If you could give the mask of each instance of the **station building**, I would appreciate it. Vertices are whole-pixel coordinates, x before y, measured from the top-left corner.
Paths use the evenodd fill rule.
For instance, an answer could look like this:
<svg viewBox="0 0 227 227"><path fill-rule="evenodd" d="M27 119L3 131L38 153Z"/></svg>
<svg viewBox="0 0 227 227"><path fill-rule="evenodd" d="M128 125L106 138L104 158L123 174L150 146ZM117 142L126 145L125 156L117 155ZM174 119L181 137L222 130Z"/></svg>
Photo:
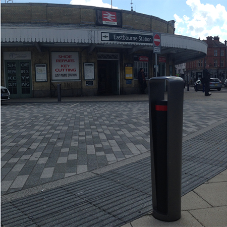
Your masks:
<svg viewBox="0 0 227 227"><path fill-rule="evenodd" d="M145 74L147 80L155 75L154 68L158 67L158 76L175 76L175 65L206 56L207 50L207 43L189 37L174 35L174 21L166 21L156 17L131 11L86 6L36 3L7 3L1 5L1 84L6 86L10 90L12 98L43 97L57 96L57 85L61 84L61 96L82 96L132 94L139 93L138 79L138 72L140 68L144 68ZM154 47L153 40L156 33L160 36L159 54L154 54Z"/></svg>

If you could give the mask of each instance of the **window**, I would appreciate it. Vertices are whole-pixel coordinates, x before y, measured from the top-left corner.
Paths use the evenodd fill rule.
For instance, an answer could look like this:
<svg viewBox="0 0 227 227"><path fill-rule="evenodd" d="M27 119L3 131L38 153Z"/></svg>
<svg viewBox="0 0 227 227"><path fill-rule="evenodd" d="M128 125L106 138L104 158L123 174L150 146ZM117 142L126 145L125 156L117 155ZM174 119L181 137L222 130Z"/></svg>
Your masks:
<svg viewBox="0 0 227 227"><path fill-rule="evenodd" d="M221 81L217 78L213 78L211 79L210 77L210 82L219 82Z"/></svg>
<svg viewBox="0 0 227 227"><path fill-rule="evenodd" d="M198 60L198 67L202 67L203 65L203 60Z"/></svg>
<svg viewBox="0 0 227 227"><path fill-rule="evenodd" d="M145 69L144 70L144 72L146 79L148 76L148 62L143 62L135 61L134 64L134 79L138 79L138 73L140 69L141 68Z"/></svg>
<svg viewBox="0 0 227 227"><path fill-rule="evenodd" d="M221 60L221 67L224 67L224 60Z"/></svg>
<svg viewBox="0 0 227 227"><path fill-rule="evenodd" d="M224 56L224 50L221 50L221 56Z"/></svg>
<svg viewBox="0 0 227 227"><path fill-rule="evenodd" d="M214 60L214 67L217 67L217 60Z"/></svg>
<svg viewBox="0 0 227 227"><path fill-rule="evenodd" d="M142 68L144 69L144 74L147 79L148 77L148 57L144 56L134 56L134 79L138 79L138 73L141 67Z"/></svg>
<svg viewBox="0 0 227 227"><path fill-rule="evenodd" d="M214 56L217 56L217 50L214 50Z"/></svg>

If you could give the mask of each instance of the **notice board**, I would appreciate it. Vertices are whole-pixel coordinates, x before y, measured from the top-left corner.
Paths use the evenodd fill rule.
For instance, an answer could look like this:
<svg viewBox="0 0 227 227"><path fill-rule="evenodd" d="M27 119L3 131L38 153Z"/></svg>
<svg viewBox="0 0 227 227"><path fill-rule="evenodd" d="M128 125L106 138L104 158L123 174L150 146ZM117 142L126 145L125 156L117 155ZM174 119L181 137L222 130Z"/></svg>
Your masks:
<svg viewBox="0 0 227 227"><path fill-rule="evenodd" d="M93 80L95 79L94 68L94 63L84 63L84 79L87 80Z"/></svg>

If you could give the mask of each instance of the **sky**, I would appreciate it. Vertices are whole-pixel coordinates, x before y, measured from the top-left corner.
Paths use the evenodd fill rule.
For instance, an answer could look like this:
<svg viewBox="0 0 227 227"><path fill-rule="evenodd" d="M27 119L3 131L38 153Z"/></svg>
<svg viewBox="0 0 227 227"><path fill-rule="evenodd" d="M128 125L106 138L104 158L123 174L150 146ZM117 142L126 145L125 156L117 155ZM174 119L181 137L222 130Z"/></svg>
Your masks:
<svg viewBox="0 0 227 227"><path fill-rule="evenodd" d="M112 8L122 9L130 11L132 6L134 11L141 13L158 17L167 21L175 20L175 34L180 35L196 38L200 38L201 40L206 39L207 36L219 36L221 42L227 41L227 0L157 0L112 0L1 0L1 3L9 2L18 3L26 3L30 2L35 3L45 3L62 4L85 5L90 5L100 7L104 7L111 8L111 1L112 3Z"/></svg>

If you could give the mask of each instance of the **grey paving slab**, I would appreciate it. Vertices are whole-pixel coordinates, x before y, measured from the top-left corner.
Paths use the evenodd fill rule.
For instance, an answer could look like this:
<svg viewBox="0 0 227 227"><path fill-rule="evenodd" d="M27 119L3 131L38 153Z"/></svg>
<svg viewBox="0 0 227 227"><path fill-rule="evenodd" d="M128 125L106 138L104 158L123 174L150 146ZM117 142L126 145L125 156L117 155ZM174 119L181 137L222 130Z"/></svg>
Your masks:
<svg viewBox="0 0 227 227"><path fill-rule="evenodd" d="M190 212L197 220L199 219L203 227L204 226L226 226L227 222L227 215L226 217L227 210L227 206L222 207L207 208L196 210L191 210Z"/></svg>
<svg viewBox="0 0 227 227"><path fill-rule="evenodd" d="M17 188L22 188L24 185L29 175L19 175L19 177L18 175L12 184L11 184L10 188L14 188L12 189Z"/></svg>
<svg viewBox="0 0 227 227"><path fill-rule="evenodd" d="M183 196L181 200L182 210L183 210L187 211L185 210L201 209L211 207L211 205L206 201L201 198L198 194L193 191L192 191L188 193L184 196Z"/></svg>
<svg viewBox="0 0 227 227"><path fill-rule="evenodd" d="M51 178L53 174L54 168L55 167L47 167L49 168L44 168L40 178Z"/></svg>
<svg viewBox="0 0 227 227"><path fill-rule="evenodd" d="M213 182L206 185L202 185L196 189L195 190L196 193L202 198L210 204L212 205L210 206L226 206L227 208L227 180L224 182Z"/></svg>
<svg viewBox="0 0 227 227"><path fill-rule="evenodd" d="M227 182L227 170L221 173L217 176L216 176L210 180L208 181L212 183L213 182Z"/></svg>
<svg viewBox="0 0 227 227"><path fill-rule="evenodd" d="M173 222L166 222L160 221L156 219L151 215L146 215L146 216L134 221L129 224L122 226L125 227L136 227L140 226L147 227L153 226L158 227L176 227L189 226L198 227L202 227L201 223L195 218L187 211L183 211L182 214L182 216L180 220Z"/></svg>
<svg viewBox="0 0 227 227"><path fill-rule="evenodd" d="M2 182L1 185L1 190L3 191L7 191L10 187L13 182L13 180L9 181L6 180Z"/></svg>

